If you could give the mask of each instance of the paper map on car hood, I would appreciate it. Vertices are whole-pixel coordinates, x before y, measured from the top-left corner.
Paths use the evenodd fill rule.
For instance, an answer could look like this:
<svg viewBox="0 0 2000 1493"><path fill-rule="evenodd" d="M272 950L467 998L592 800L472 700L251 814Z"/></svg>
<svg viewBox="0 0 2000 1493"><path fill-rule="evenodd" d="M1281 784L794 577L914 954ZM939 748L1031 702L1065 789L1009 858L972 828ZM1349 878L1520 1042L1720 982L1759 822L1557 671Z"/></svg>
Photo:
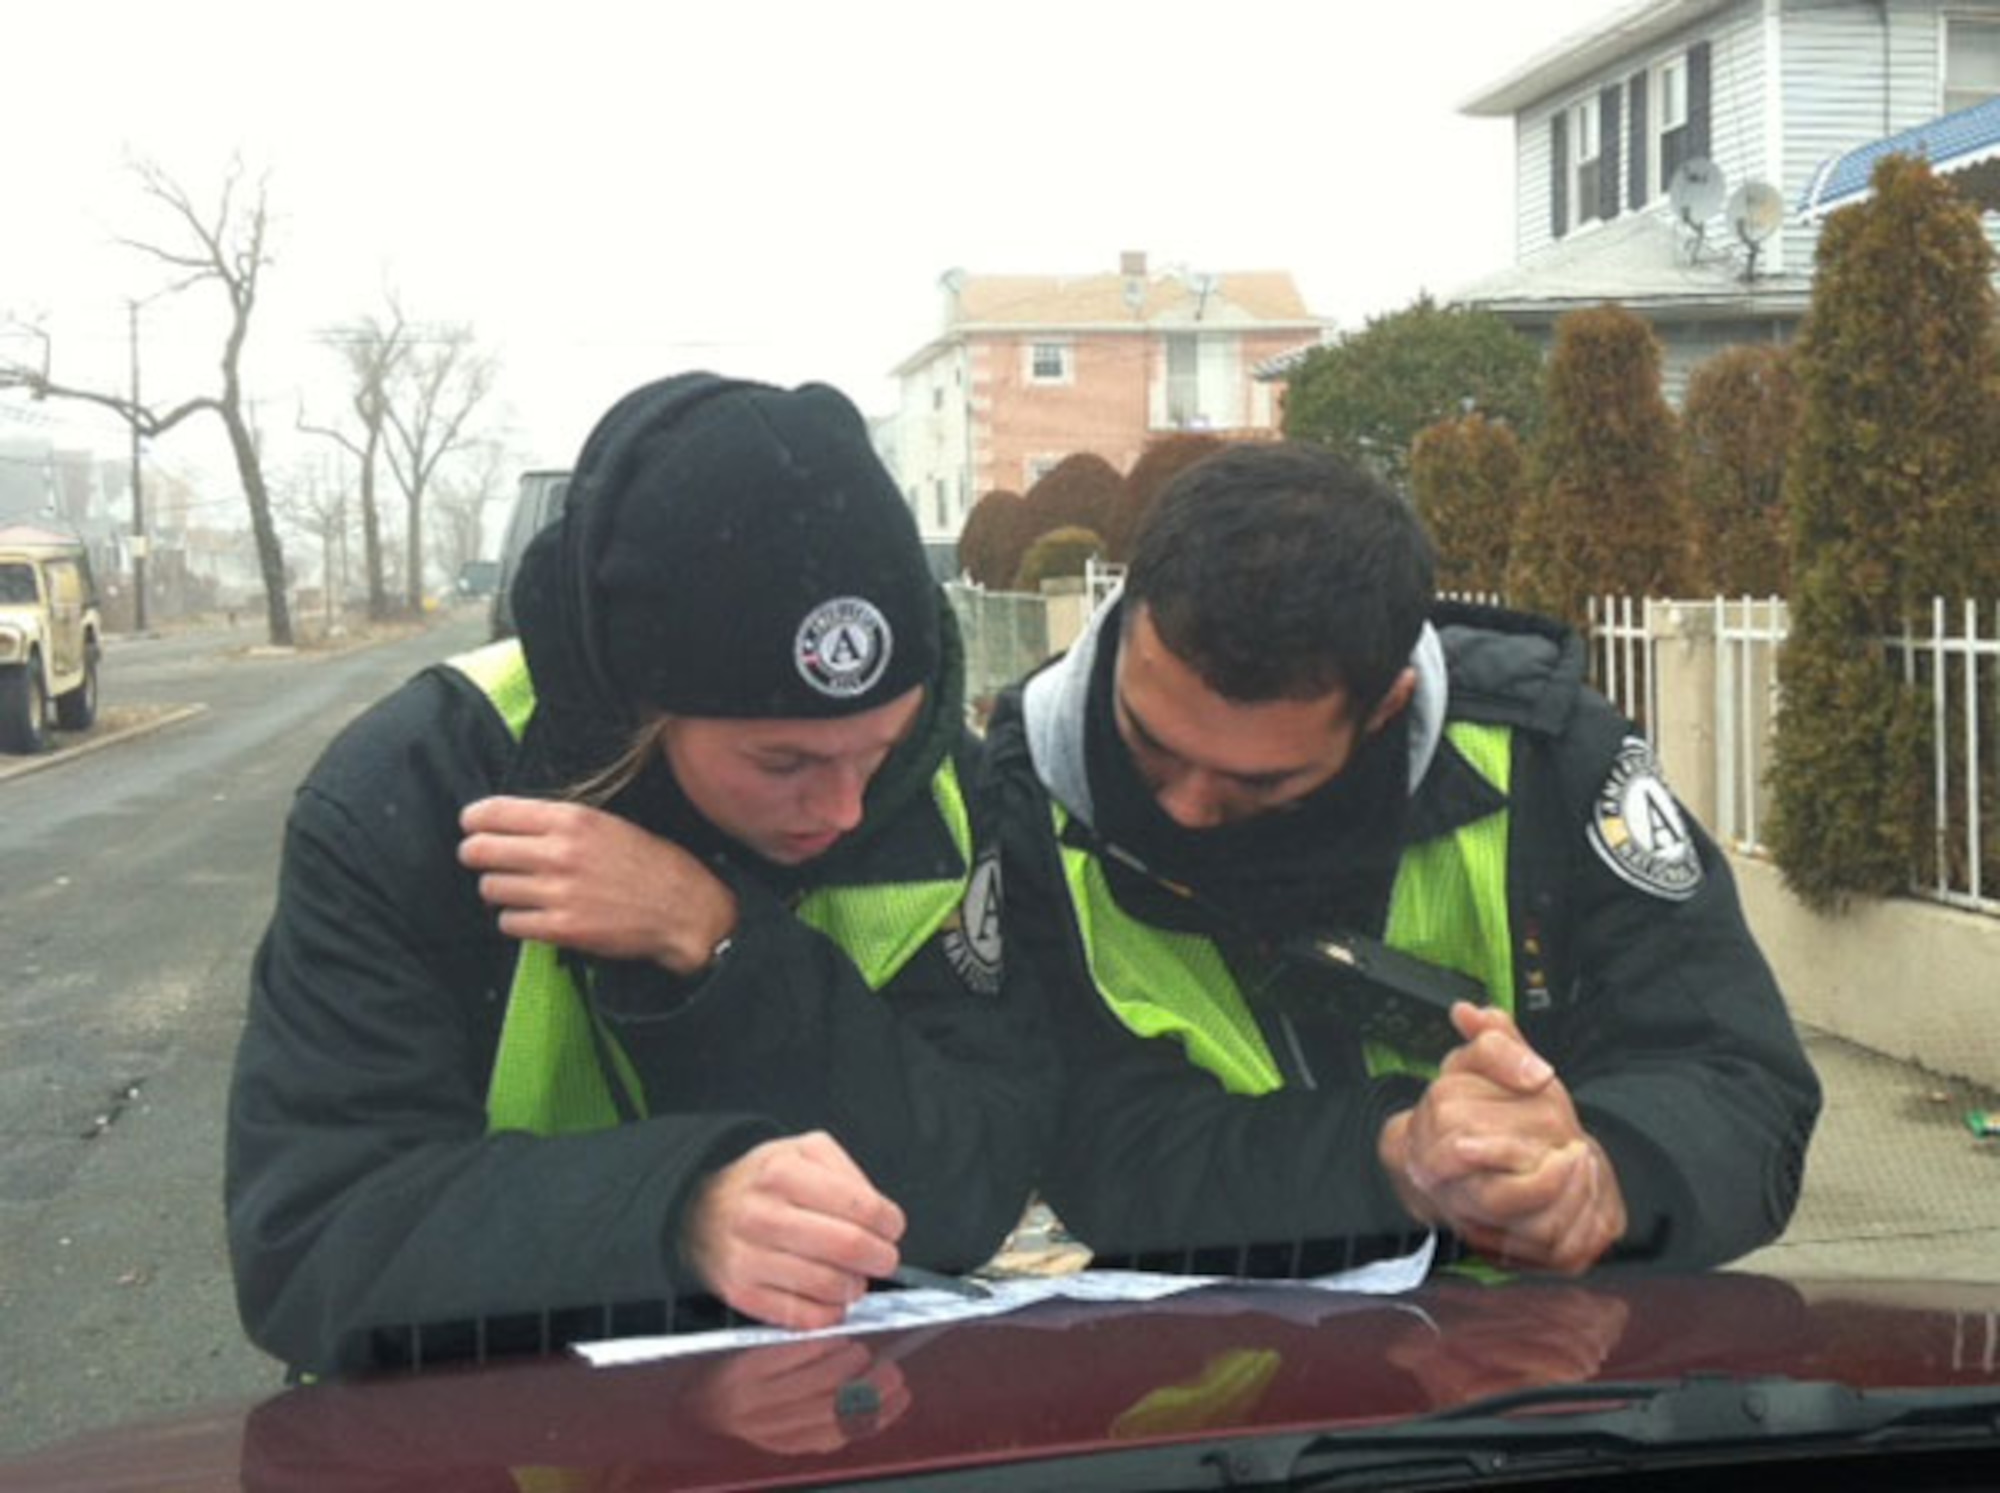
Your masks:
<svg viewBox="0 0 2000 1493"><path fill-rule="evenodd" d="M842 1325L814 1331L793 1331L772 1327L751 1327L699 1333L624 1338L576 1345L575 1350L595 1366L615 1366L766 1344L855 1335L998 1316L1044 1302L1125 1303L1154 1301L1211 1286L1243 1286L1294 1297L1293 1306L1312 1298L1394 1295L1414 1289L1428 1274L1436 1247L1433 1234L1416 1251L1344 1272L1302 1280L1272 1280L1089 1269L1069 1275L984 1281L991 1296L972 1300L936 1288L875 1291L855 1304ZM1243 1309L1240 1297L1232 1309Z"/></svg>

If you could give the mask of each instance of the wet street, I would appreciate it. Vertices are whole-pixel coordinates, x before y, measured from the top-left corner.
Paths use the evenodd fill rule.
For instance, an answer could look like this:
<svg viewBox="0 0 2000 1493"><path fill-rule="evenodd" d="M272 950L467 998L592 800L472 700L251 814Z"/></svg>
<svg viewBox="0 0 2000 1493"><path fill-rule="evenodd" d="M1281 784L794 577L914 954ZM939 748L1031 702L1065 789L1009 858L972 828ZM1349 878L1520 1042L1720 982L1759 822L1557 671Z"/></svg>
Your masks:
<svg viewBox="0 0 2000 1493"><path fill-rule="evenodd" d="M246 1344L235 1316L220 1214L223 1105L252 954L270 908L282 820L293 789L327 740L358 711L425 663L483 640L484 611L465 608L429 631L349 651L277 653L255 647L255 626L110 643L102 697L107 727L137 714L159 723L126 739L39 759L0 758L0 1454L75 1431L277 1388L279 1367ZM161 707L203 707L178 719Z"/></svg>

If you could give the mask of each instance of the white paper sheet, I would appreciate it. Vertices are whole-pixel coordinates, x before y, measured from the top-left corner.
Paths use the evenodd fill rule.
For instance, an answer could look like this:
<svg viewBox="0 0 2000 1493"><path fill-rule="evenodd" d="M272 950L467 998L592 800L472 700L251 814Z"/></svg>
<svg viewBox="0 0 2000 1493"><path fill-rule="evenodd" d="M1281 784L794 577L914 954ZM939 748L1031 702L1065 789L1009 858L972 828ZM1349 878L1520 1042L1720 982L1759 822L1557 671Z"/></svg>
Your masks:
<svg viewBox="0 0 2000 1493"><path fill-rule="evenodd" d="M752 1327L701 1333L625 1338L576 1345L575 1350L595 1366L615 1366L765 1344L854 1335L992 1317L1053 1299L1089 1303L1150 1302L1215 1285L1243 1286L1261 1291L1370 1296L1396 1295L1414 1289L1428 1274L1436 1248L1434 1234L1413 1252L1352 1270L1306 1280L1288 1281L1088 1269L1071 1275L987 1281L991 1296L975 1300L932 1288L873 1292L856 1303L840 1326L813 1331L793 1331L772 1327Z"/></svg>

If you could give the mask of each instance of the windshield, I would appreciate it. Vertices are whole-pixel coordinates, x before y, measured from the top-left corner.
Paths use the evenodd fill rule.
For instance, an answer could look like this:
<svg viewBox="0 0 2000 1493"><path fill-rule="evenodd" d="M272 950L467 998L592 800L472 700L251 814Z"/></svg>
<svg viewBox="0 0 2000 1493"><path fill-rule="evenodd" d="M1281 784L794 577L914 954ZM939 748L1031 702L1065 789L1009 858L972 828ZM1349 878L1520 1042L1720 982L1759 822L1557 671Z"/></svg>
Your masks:
<svg viewBox="0 0 2000 1493"><path fill-rule="evenodd" d="M458 1432L482 1466L641 1466L660 1482L914 1473L1104 1448L1405 1425L1501 1394L1574 1385L1802 1380L1860 1391L1975 1387L2000 1373L2000 1272L1990 1245L2000 1066L1986 1011L2000 889L2000 571L1990 115L2000 94L2000 0L1787 6L1659 0L1455 0L1378 14L1283 0L1194 16L1027 3L947 12L893 0L644 14L595 0L523 23L460 5L317 14L285 30L233 0L151 13L47 5L12 20L14 115L47 126L0 162L0 550L82 543L67 601L1 562L0 1013L0 1468L161 1424L206 1427L183 1450L279 1485L326 1456L442 1469Z"/></svg>

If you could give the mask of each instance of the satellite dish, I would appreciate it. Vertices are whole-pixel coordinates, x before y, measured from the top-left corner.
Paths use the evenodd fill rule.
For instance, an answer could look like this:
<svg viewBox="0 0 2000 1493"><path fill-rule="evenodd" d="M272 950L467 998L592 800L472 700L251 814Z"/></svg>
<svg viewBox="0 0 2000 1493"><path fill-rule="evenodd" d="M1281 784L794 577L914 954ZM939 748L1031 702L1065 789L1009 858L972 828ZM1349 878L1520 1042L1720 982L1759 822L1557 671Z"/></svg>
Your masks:
<svg viewBox="0 0 2000 1493"><path fill-rule="evenodd" d="M1676 218L1688 227L1697 229L1722 207L1726 188L1723 172L1715 163L1704 157L1693 157L1684 161L1675 169L1668 188L1669 201Z"/></svg>
<svg viewBox="0 0 2000 1493"><path fill-rule="evenodd" d="M1784 207L1782 197L1774 187L1762 181L1747 181L1735 189L1728 201L1726 215L1732 228L1746 245L1754 247L1760 245L1774 233L1782 223Z"/></svg>

